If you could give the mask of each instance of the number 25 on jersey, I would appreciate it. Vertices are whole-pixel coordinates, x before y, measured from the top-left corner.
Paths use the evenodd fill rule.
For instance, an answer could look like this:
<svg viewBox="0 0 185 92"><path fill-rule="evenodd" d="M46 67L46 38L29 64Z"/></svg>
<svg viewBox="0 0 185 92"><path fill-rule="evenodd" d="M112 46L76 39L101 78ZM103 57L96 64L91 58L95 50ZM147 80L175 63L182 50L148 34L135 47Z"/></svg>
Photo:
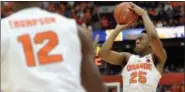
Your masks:
<svg viewBox="0 0 185 92"><path fill-rule="evenodd" d="M34 50L33 45L41 44L45 41L43 40L48 40L48 43L40 49L36 55L38 57L38 61L40 65L52 63L56 62L60 62L63 61L63 58L61 54L52 54L48 55L49 52L58 45L58 38L56 33L52 31L49 31L45 32L37 33L35 37L33 38L31 38L29 34L26 34L18 37L18 41L22 43L27 64L29 67L36 66L35 58L34 54ZM33 43L32 44L31 39L33 39Z"/></svg>
<svg viewBox="0 0 185 92"><path fill-rule="evenodd" d="M130 80L130 84L140 82L138 83L143 83L143 84L147 82L147 79L146 74L148 73L140 71L138 72L132 72L130 76L131 77ZM138 80L135 78L138 77Z"/></svg>

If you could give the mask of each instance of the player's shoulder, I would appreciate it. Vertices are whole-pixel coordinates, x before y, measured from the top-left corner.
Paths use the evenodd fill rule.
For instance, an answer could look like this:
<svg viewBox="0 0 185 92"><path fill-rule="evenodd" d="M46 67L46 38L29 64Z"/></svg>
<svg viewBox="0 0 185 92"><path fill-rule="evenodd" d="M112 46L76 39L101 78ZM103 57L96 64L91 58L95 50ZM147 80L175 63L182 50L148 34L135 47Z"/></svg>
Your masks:
<svg viewBox="0 0 185 92"><path fill-rule="evenodd" d="M77 28L76 20L72 18L69 18L65 16L61 15L57 13L51 12L45 10L41 10L46 13L44 14L50 16L55 17L55 18L58 24L59 22L61 27L61 25L69 25L71 28L71 26L75 26Z"/></svg>
<svg viewBox="0 0 185 92"><path fill-rule="evenodd" d="M9 18L8 17L6 18L1 19L1 33L4 31L6 31L6 29Z"/></svg>
<svg viewBox="0 0 185 92"><path fill-rule="evenodd" d="M128 52L120 52L120 54L121 56L126 58L126 61L130 60L128 59L134 54L132 54Z"/></svg>
<svg viewBox="0 0 185 92"><path fill-rule="evenodd" d="M1 19L1 39L2 43L5 41L7 41L9 37L9 30L7 26L8 26L7 22L7 18L3 18L5 19Z"/></svg>
<svg viewBox="0 0 185 92"><path fill-rule="evenodd" d="M10 16L6 17L1 19L1 25L5 24L10 18Z"/></svg>
<svg viewBox="0 0 185 92"><path fill-rule="evenodd" d="M73 21L75 21L75 19L69 18L60 14L53 12L48 11L43 9L40 10L42 11L47 15L48 15L58 18L60 20Z"/></svg>

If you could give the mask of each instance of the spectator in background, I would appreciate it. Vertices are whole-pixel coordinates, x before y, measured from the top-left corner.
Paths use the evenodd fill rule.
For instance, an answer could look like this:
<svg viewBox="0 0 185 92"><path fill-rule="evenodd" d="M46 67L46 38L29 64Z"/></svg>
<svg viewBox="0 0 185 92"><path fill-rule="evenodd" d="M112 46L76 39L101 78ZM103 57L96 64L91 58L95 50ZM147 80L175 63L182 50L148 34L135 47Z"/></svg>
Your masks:
<svg viewBox="0 0 185 92"><path fill-rule="evenodd" d="M44 1L43 4L43 8L46 9L47 9L49 5L49 1Z"/></svg>
<svg viewBox="0 0 185 92"><path fill-rule="evenodd" d="M85 11L83 19L85 25L86 23L88 30L92 33L93 28L92 27L91 23L92 15L90 8L87 8Z"/></svg>
<svg viewBox="0 0 185 92"><path fill-rule="evenodd" d="M164 70L164 72L170 72L168 66L166 66Z"/></svg>
<svg viewBox="0 0 185 92"><path fill-rule="evenodd" d="M80 5L80 10L83 11L87 8L87 2L81 2Z"/></svg>
<svg viewBox="0 0 185 92"><path fill-rule="evenodd" d="M148 13L150 16L152 20L156 20L157 14L156 10L154 8L150 8L149 10L148 8Z"/></svg>
<svg viewBox="0 0 185 92"><path fill-rule="evenodd" d="M178 84L173 84L171 89L172 91L173 92L180 92L180 88Z"/></svg>
<svg viewBox="0 0 185 92"><path fill-rule="evenodd" d="M167 20L170 19L172 19L173 15L173 7L169 4L167 3L169 2L165 2L164 10Z"/></svg>
<svg viewBox="0 0 185 92"><path fill-rule="evenodd" d="M174 26L174 22L173 19L169 19L168 22L168 26Z"/></svg>
<svg viewBox="0 0 185 92"><path fill-rule="evenodd" d="M163 88L162 85L159 84L157 88L157 91L155 92L159 92L162 91Z"/></svg>
<svg viewBox="0 0 185 92"><path fill-rule="evenodd" d="M169 3L173 8L177 8L179 6L184 6L184 2L178 2L172 1L174 2L169 2Z"/></svg>
<svg viewBox="0 0 185 92"><path fill-rule="evenodd" d="M156 27L163 27L163 24L161 20L159 20L156 25Z"/></svg>
<svg viewBox="0 0 185 92"><path fill-rule="evenodd" d="M2 6L6 6L4 7L3 8L3 13L1 14L3 18L4 17L11 15L13 12L13 2L4 2Z"/></svg>
<svg viewBox="0 0 185 92"><path fill-rule="evenodd" d="M89 1L88 3L88 7L92 9L94 5L95 5L93 1Z"/></svg>
<svg viewBox="0 0 185 92"><path fill-rule="evenodd" d="M180 68L178 72L184 72L184 68Z"/></svg>
<svg viewBox="0 0 185 92"><path fill-rule="evenodd" d="M72 18L71 7L68 3L66 3L65 8L64 16L71 18Z"/></svg>
<svg viewBox="0 0 185 92"><path fill-rule="evenodd" d="M157 14L156 19L159 20L163 21L165 19L163 7L162 3L159 3L158 7L155 9Z"/></svg>
<svg viewBox="0 0 185 92"><path fill-rule="evenodd" d="M107 29L109 26L109 22L106 16L102 16L101 21L101 25L102 29Z"/></svg>
<svg viewBox="0 0 185 92"><path fill-rule="evenodd" d="M3 13L3 17L8 16L12 14L13 14L13 9L9 8L5 8L4 11L7 11Z"/></svg>
<svg viewBox="0 0 185 92"><path fill-rule="evenodd" d="M76 20L79 25L82 25L83 23L82 18L79 16L77 16Z"/></svg>
<svg viewBox="0 0 185 92"><path fill-rule="evenodd" d="M55 4L50 2L48 6L48 9L47 10L51 12L55 12L56 11L56 7Z"/></svg>
<svg viewBox="0 0 185 92"><path fill-rule="evenodd" d="M86 24L90 24L91 18L92 18L91 11L89 8L87 8L84 13L84 17L82 18L83 20Z"/></svg>
<svg viewBox="0 0 185 92"><path fill-rule="evenodd" d="M170 88L168 87L164 87L164 91L161 92L172 92Z"/></svg>
<svg viewBox="0 0 185 92"><path fill-rule="evenodd" d="M183 24L184 26L184 19L185 15L184 6L181 6L180 9L180 15L179 20L180 24Z"/></svg>
<svg viewBox="0 0 185 92"><path fill-rule="evenodd" d="M168 26L168 24L166 20L164 20L162 21L163 25L164 26Z"/></svg>
<svg viewBox="0 0 185 92"><path fill-rule="evenodd" d="M79 11L80 10L80 6L79 3L75 3L75 11Z"/></svg>
<svg viewBox="0 0 185 92"><path fill-rule="evenodd" d="M71 9L71 17L75 19L77 19L77 17L74 9Z"/></svg>
<svg viewBox="0 0 185 92"><path fill-rule="evenodd" d="M59 10L61 10L61 14L64 15L65 15L66 10L66 6L62 1L59 5Z"/></svg>
<svg viewBox="0 0 185 92"><path fill-rule="evenodd" d="M75 3L74 1L69 1L68 4L70 7L73 7Z"/></svg>
<svg viewBox="0 0 185 92"><path fill-rule="evenodd" d="M185 86L184 85L184 81L180 86L180 92L185 92L184 88Z"/></svg>

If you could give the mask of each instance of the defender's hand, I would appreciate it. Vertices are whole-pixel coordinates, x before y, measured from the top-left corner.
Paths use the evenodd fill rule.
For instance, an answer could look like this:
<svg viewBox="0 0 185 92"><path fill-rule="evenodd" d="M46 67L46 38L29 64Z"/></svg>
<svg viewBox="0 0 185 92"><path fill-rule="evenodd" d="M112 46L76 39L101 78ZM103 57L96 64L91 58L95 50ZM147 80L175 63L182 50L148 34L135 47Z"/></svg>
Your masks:
<svg viewBox="0 0 185 92"><path fill-rule="evenodd" d="M131 10L135 11L139 16L142 16L148 13L144 10L144 9L137 5L131 2L130 3L131 7L132 6Z"/></svg>

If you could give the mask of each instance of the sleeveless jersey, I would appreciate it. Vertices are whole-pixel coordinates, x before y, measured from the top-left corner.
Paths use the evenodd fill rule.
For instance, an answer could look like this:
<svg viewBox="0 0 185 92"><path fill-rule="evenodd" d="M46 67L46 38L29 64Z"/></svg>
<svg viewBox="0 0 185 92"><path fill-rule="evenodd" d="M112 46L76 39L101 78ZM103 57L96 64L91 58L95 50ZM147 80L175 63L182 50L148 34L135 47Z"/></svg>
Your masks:
<svg viewBox="0 0 185 92"><path fill-rule="evenodd" d="M75 20L66 18L62 16L55 13L51 13L36 7L31 7L33 8L28 8L20 11L6 18L1 20L1 80L1 86L3 92L85 92L81 84L81 56L82 58L81 51L81 46L76 25Z"/></svg>
<svg viewBox="0 0 185 92"><path fill-rule="evenodd" d="M152 55L150 54L140 58L139 56L135 55L130 56L130 57L127 64L124 68L122 72L123 80L123 92L156 92L157 86L161 77L161 74L159 72L156 68L154 64L152 59Z"/></svg>

